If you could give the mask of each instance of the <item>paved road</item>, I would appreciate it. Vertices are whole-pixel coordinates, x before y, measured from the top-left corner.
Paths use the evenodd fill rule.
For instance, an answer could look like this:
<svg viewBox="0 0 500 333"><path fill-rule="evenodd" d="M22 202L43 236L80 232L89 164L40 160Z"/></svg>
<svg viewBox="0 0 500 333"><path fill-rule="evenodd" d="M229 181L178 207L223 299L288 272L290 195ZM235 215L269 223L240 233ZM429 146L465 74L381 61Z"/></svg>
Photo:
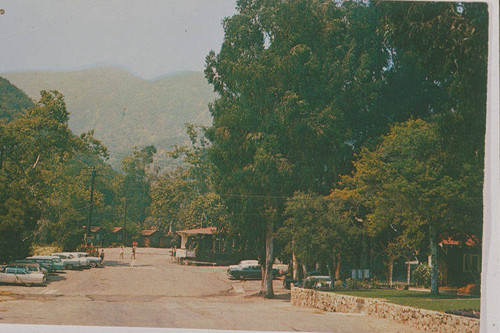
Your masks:
<svg viewBox="0 0 500 333"><path fill-rule="evenodd" d="M278 299L266 300L253 296L259 289L261 281L235 281L227 279L224 267L201 267L180 265L173 263L167 250L161 249L138 248L135 267L130 267L130 248L123 259L119 259L119 249L106 249L105 267L79 271L70 271L50 276L48 285L44 287L0 286L0 332L5 323L99 326L158 327L233 330L259 330L337 332L420 332L384 319L380 319L358 314L338 314L290 306L289 291L282 288L280 281L275 281L275 291Z"/></svg>

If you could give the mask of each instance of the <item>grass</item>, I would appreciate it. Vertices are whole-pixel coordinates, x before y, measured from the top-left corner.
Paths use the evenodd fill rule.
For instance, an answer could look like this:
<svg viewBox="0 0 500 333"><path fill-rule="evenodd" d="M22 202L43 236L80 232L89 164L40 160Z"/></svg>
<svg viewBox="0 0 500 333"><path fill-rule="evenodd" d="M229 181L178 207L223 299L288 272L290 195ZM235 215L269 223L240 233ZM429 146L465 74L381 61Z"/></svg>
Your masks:
<svg viewBox="0 0 500 333"><path fill-rule="evenodd" d="M476 296L452 295L446 295L442 294L438 295L432 295L428 292L423 292L406 290L388 289L372 289L368 290L333 291L336 293L344 295L349 295L359 297L374 298L383 299L391 303L418 308L442 312L448 310L471 309L480 309L480 298Z"/></svg>
<svg viewBox="0 0 500 333"><path fill-rule="evenodd" d="M32 250L33 255L49 255L53 253L60 252L60 248L56 246L43 246L33 245L31 250Z"/></svg>

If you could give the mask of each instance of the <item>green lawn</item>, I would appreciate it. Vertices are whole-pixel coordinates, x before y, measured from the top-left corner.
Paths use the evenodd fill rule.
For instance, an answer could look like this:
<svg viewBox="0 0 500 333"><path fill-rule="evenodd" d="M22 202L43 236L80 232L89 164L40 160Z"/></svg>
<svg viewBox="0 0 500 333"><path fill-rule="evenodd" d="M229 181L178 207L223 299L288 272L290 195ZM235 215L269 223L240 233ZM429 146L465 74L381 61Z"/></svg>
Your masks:
<svg viewBox="0 0 500 333"><path fill-rule="evenodd" d="M478 297L458 295L432 295L426 292L391 289L373 289L369 290L354 290L346 291L336 290L335 293L360 297L383 299L391 303L442 312L447 310L468 309L480 309L480 298Z"/></svg>

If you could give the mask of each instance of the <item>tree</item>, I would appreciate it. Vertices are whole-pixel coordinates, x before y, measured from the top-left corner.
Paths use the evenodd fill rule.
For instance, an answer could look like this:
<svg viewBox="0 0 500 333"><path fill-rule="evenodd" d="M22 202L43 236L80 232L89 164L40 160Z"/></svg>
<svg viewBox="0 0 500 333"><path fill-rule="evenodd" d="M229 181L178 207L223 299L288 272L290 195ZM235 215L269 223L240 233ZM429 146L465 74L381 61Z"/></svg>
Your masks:
<svg viewBox="0 0 500 333"><path fill-rule="evenodd" d="M150 209L152 217L161 221L164 229L173 231L183 229L214 226L221 230L227 230L227 212L222 198L214 192L211 177L211 164L207 157L207 142L203 134L204 127L201 127L201 133L194 125L186 124L187 131L191 142L190 146L177 146L168 154L172 158L181 160L182 164L173 171L161 176L153 183L151 191L152 202Z"/></svg>
<svg viewBox="0 0 500 333"><path fill-rule="evenodd" d="M400 234L390 240L386 247L389 261L393 256L393 249L404 247L408 241L427 240L430 249L432 270L431 293L438 293L438 244L442 237L451 235L458 231L467 232L469 226L456 209L468 200L464 194L466 185L460 178L454 178L447 173L449 159L436 125L420 120L411 120L402 124L394 125L388 135L384 136L381 144L373 151L364 149L355 164L355 172L352 176L367 195L367 204L370 211L367 215L367 222L373 234L384 232L390 227L402 230Z"/></svg>
<svg viewBox="0 0 500 333"><path fill-rule="evenodd" d="M286 213L288 217L280 231L280 236L287 242L286 250L290 253L294 253L298 261L305 265L314 265L319 263L328 268L329 274L339 280L342 261L353 255L354 250L360 238L360 230L352 219L345 218L338 206L337 202L328 197L319 196L315 194L296 192L294 196L287 200Z"/></svg>
<svg viewBox="0 0 500 333"><path fill-rule="evenodd" d="M394 3L374 2L373 6L378 8L383 15L380 21L380 32L384 34L386 46L392 55L392 66L389 71L392 80L385 100L394 102L394 106L402 110L418 110L413 116L431 119L439 126L439 132L450 160L448 164L450 176L463 178L467 185L465 189L470 199L460 208L464 217L476 226L475 235L482 234L482 194L484 159L484 143L486 112L486 81L488 48L488 9L486 3Z"/></svg>
<svg viewBox="0 0 500 333"><path fill-rule="evenodd" d="M273 249L273 233L284 221L285 200L297 190L327 194L338 174L349 170L353 147L362 142L367 128L352 127L364 119L365 109L351 106L355 100L367 105L373 103L372 92L377 87L376 78L381 76L387 58L377 45L378 39L368 38L365 32L375 27L373 18L367 21L372 24L356 24L358 16L365 18L371 14L358 4L340 6L330 1L238 1L238 14L224 21L225 39L219 54L212 52L207 56L206 77L220 97L210 108L215 121L206 134L212 143L208 154L214 166L217 191L226 199L231 216L231 229L251 241L264 244L266 249L262 295L272 296L272 283L270 272L274 256Z"/></svg>
<svg viewBox="0 0 500 333"><path fill-rule="evenodd" d="M122 161L122 168L125 173L122 184L122 191L127 208L126 212L127 216L126 218L136 224L142 226L147 216L147 210L151 202L150 193L151 182L154 175L150 170L156 150L155 146L147 146L140 149L135 148L131 155L125 157Z"/></svg>
<svg viewBox="0 0 500 333"><path fill-rule="evenodd" d="M1 260L13 260L28 254L37 223L42 216L50 193L48 185L53 165L68 160L73 154L76 140L67 126L68 114L62 95L56 91L42 91L40 100L22 116L2 126L0 132L0 145L2 149L2 162L0 166L0 184L2 196L0 203L0 240L2 251L0 255Z"/></svg>

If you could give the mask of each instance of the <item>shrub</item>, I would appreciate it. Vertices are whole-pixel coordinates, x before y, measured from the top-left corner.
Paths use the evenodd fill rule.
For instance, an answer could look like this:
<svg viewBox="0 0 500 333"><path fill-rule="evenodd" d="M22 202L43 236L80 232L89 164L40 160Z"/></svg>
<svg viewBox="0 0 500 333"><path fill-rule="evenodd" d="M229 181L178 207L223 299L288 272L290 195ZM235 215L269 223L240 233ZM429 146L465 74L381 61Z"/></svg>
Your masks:
<svg viewBox="0 0 500 333"><path fill-rule="evenodd" d="M330 282L317 278L313 277L309 277L304 280L304 288L311 289L330 289L331 287Z"/></svg>
<svg viewBox="0 0 500 333"><path fill-rule="evenodd" d="M347 279L346 282L346 288L349 289L359 289L361 288L361 284L359 280L349 279Z"/></svg>
<svg viewBox="0 0 500 333"><path fill-rule="evenodd" d="M334 281L334 289L340 289L344 288L344 283L342 281L338 280Z"/></svg>
<svg viewBox="0 0 500 333"><path fill-rule="evenodd" d="M423 264L419 264L412 273L412 280L416 285L426 287L424 288L429 288L431 284L431 268L429 265ZM440 274L438 278L439 280L439 284L441 284L441 276Z"/></svg>

